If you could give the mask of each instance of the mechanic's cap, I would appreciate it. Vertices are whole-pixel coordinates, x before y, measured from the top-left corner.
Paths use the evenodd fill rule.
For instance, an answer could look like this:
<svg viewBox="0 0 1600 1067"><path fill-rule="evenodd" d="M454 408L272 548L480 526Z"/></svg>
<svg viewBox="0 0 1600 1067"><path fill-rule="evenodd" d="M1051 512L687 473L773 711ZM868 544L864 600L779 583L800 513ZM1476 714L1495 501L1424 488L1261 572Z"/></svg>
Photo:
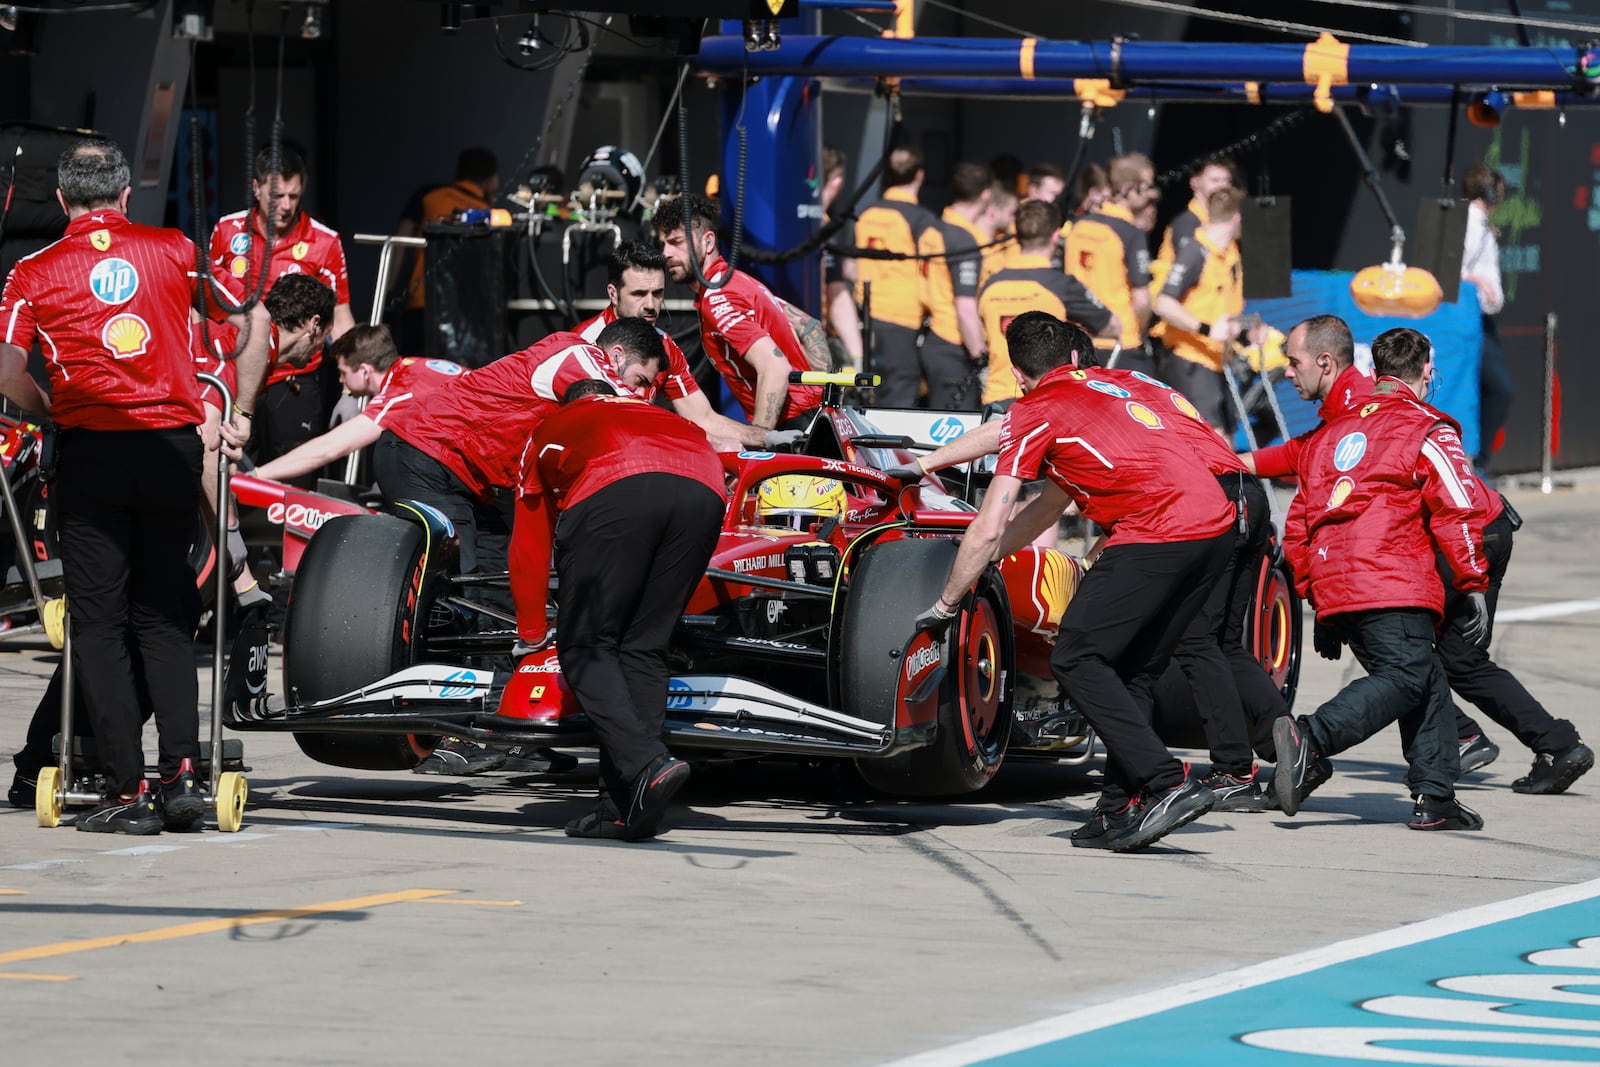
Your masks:
<svg viewBox="0 0 1600 1067"><path fill-rule="evenodd" d="M766 479L758 488L757 513L762 525L789 527L793 529L806 529L827 518L843 518L846 508L846 494L840 482L834 479L809 475L791 474Z"/></svg>

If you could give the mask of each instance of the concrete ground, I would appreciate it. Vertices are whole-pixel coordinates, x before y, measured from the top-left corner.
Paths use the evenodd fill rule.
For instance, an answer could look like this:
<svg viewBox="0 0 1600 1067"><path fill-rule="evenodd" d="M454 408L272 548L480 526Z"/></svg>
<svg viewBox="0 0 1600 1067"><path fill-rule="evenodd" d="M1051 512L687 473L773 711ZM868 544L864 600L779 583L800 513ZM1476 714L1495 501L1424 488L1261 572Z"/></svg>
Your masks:
<svg viewBox="0 0 1600 1067"><path fill-rule="evenodd" d="M584 809L593 774L452 779L341 771L309 761L286 736L246 736L252 793L243 831L131 839L36 828L32 811L0 810L0 1042L6 1064L52 1061L284 1064L420 1064L470 1058L488 1062L876 1064L1069 1011L1478 905L1599 877L1597 773L1561 797L1520 797L1508 788L1532 759L1501 727L1488 728L1504 755L1462 784L1461 796L1487 819L1481 834L1411 833L1394 730L1338 758L1338 774L1293 819L1274 814L1208 816L1141 855L1071 850L1067 838L1094 803L1096 768L1011 764L989 790L965 803L904 803L871 796L845 771L766 762L701 773L664 837L643 846L572 841L559 828ZM1493 651L1557 714L1599 741L1600 478L1586 477L1570 492L1509 492L1524 518ZM18 640L0 650L0 750L15 743L55 661L47 646ZM1318 659L1308 648L1298 710L1310 712L1358 669Z"/></svg>

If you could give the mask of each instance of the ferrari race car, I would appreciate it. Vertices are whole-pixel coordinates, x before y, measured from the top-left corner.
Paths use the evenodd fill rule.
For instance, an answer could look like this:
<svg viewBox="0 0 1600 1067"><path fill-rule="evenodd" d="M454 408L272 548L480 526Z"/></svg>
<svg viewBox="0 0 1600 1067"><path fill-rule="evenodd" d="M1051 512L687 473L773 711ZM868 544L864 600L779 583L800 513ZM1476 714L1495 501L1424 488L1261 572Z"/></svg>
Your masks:
<svg viewBox="0 0 1600 1067"><path fill-rule="evenodd" d="M694 760L768 756L851 759L874 788L901 795L961 795L983 788L1009 753L1083 760L1094 742L1081 714L1058 696L1048 663L1057 623L1084 573L1080 561L1052 548L1029 547L988 568L942 639L913 631L913 620L939 593L975 507L929 480L908 486L882 472L909 459L911 440L880 434L863 412L838 403L847 376L806 376L830 393L801 454L748 452L726 457L731 496L717 549L674 635L665 731L669 746ZM424 505L405 504L398 513L329 517L307 544L291 589L284 641L282 702L267 696L265 626L249 622L238 631L229 673L224 720L234 729L290 731L306 755L329 765L376 770L411 768L445 735L498 744L593 746L594 734L564 681L554 646L511 661L514 629L485 629L483 620L507 617L480 599L493 579L456 574L457 546L449 520ZM1298 668L1300 610L1289 582L1269 562L1258 577L1253 649L1292 700ZM1175 743L1202 744L1182 675L1172 674L1160 687L1160 728Z"/></svg>

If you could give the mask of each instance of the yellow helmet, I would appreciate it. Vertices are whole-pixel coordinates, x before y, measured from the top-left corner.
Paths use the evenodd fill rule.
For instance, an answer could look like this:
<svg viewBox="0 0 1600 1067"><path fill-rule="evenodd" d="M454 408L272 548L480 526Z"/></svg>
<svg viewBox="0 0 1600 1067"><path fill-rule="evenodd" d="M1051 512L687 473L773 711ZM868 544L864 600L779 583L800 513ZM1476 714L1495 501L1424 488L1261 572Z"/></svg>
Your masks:
<svg viewBox="0 0 1600 1067"><path fill-rule="evenodd" d="M843 518L846 508L846 494L840 482L834 479L805 475L784 475L766 479L757 490L757 520L763 525L784 527L799 530L810 529L826 518Z"/></svg>

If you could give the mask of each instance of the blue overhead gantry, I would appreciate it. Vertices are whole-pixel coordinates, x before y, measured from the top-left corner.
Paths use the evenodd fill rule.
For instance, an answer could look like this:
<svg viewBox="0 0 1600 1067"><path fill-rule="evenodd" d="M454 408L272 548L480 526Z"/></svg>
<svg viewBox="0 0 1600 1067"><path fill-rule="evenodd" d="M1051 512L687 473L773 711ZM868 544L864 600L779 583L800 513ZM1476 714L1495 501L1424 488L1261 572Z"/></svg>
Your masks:
<svg viewBox="0 0 1600 1067"><path fill-rule="evenodd" d="M1084 108L1108 108L1123 100L1292 104L1314 103L1322 111L1353 103L1382 114L1402 105L1462 103L1483 122L1510 107L1547 109L1600 103L1600 53L1592 49L1454 47L1346 44L1326 34L1309 43L1249 44L1140 41L1074 42L1041 39L919 38L912 36L912 0L801 0L801 15L775 24L723 23L723 35L705 38L691 62L700 73L726 81L729 91L722 93L722 187L727 216L741 206L745 245L772 253L792 249L814 236L820 224L820 95L824 80L849 83L869 79L889 92L945 95L1054 97L1080 101ZM775 264L741 262L786 298L806 308L820 308L820 276L809 256ZM817 35L821 9L840 7L895 14L895 28L883 37Z"/></svg>

